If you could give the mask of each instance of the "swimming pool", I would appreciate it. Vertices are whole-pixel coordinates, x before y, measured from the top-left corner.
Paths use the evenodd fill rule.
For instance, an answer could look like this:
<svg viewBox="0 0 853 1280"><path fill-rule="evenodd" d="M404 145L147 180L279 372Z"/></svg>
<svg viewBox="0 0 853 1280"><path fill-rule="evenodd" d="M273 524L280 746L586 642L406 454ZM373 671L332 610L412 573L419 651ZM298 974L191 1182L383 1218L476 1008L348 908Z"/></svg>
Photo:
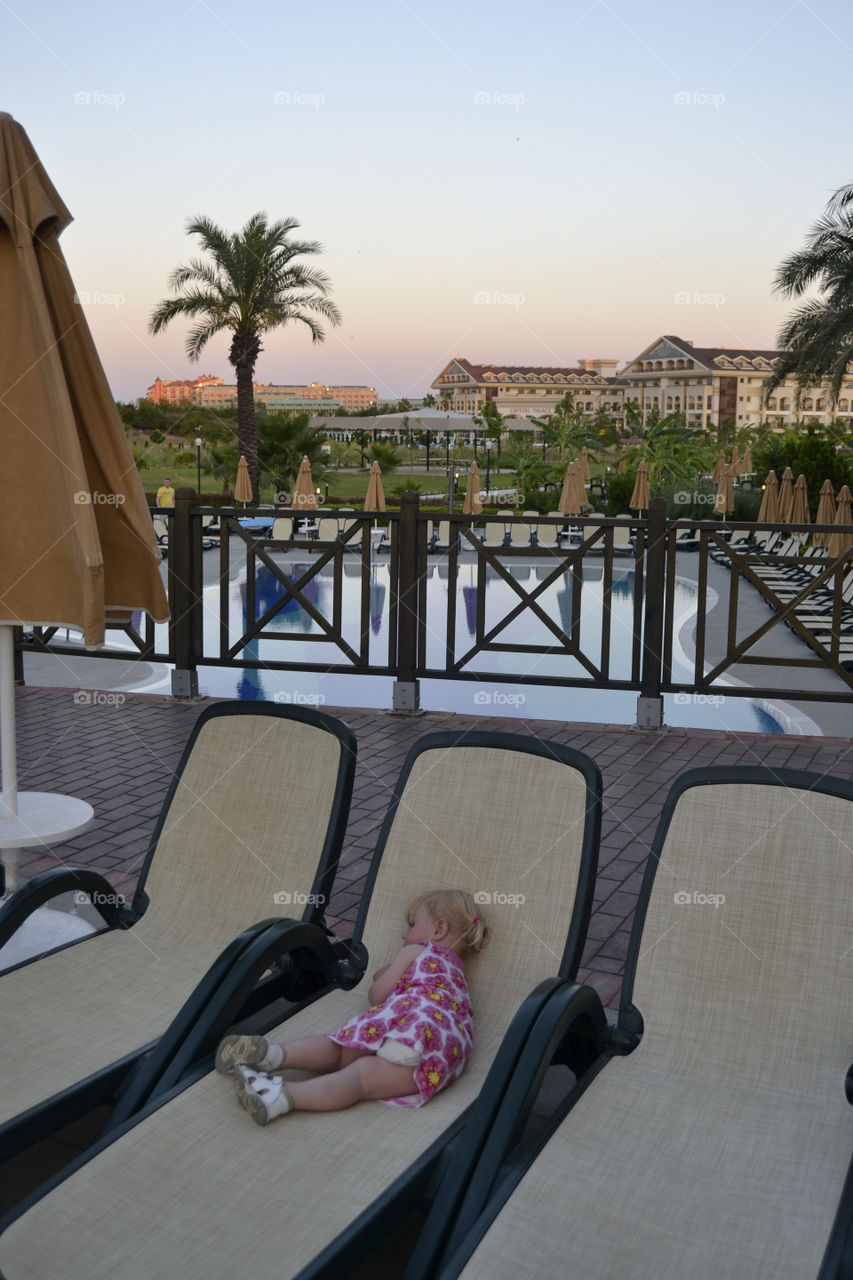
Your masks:
<svg viewBox="0 0 853 1280"><path fill-rule="evenodd" d="M482 681L423 679L419 690L423 709L503 717L633 724L636 718L636 691L520 684L504 677L520 674L581 679L588 675L580 661L564 653L523 653L475 654L465 668L484 673ZM202 666L199 670L199 690L203 695L335 706L391 707L393 682L391 677ZM783 733L784 715L744 698L711 695L665 694L665 722L670 725L771 733ZM245 649L247 659L337 664L343 660L339 647L321 638L323 629L291 598L266 628L271 637L288 635L286 645L273 638L252 641ZM634 599L633 568L615 567L611 593L611 677L630 680ZM443 666L449 587L447 562L428 565L426 666ZM369 589L369 661L377 666L387 664L390 585L388 564L372 565ZM581 650L597 662L601 645L603 567L584 563L580 641ZM476 566L460 563L455 633L457 658L473 647L476 628ZM355 650L360 648L361 563L344 561L342 583L342 636ZM519 595L489 566L485 578L485 630L498 625L519 601ZM499 633L503 643L548 645L553 635L528 609ZM572 606L572 580L563 574L537 598L544 611L568 630ZM304 592L323 617L332 619L333 581L331 567L311 579ZM256 571L255 620L285 594L276 577L262 566ZM229 631L233 644L242 632L246 618L246 578L229 584ZM205 591L205 653L219 652L218 586ZM675 616L682 621L695 611L697 585L681 580L676 583ZM509 562L509 573L528 591L551 572L541 566ZM693 674L677 642L674 646L673 679L688 682ZM295 579L308 570L309 563L291 563L286 571ZM504 678L490 680L485 673L498 671Z"/></svg>

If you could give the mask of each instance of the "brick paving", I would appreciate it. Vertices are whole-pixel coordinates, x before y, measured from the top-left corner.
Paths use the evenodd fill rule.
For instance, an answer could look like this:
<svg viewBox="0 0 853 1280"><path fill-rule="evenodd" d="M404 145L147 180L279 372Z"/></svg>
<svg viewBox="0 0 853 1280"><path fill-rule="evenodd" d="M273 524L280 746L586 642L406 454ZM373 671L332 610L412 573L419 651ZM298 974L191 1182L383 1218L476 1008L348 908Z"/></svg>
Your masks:
<svg viewBox="0 0 853 1280"><path fill-rule="evenodd" d="M379 711L325 707L349 725L358 737L358 758L354 794L342 863L331 905L332 916L345 927L353 921L367 867L391 789L410 746L424 734L442 729L490 728L532 734L583 750L598 762L604 781L604 809L599 869L594 908L581 976L597 988L607 1006L617 1004L632 917L647 855L668 787L683 771L697 766L762 764L827 772L853 780L853 738L780 736L681 729L650 733L619 726L478 717L432 712L410 719ZM24 687L16 692L20 789L67 792L90 802L96 811L96 827L50 852L22 853L22 871L26 877L60 864L92 867L106 874L118 892L131 896L162 801L193 724L208 702L182 703L169 698L127 694L121 707L100 703L80 706L71 690Z"/></svg>

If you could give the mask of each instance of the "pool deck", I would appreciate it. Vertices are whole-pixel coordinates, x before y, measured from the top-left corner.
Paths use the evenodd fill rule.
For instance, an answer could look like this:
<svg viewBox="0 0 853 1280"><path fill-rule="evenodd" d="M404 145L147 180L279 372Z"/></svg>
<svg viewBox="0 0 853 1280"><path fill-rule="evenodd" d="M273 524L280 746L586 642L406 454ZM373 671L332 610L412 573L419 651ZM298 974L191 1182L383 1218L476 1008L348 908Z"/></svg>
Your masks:
<svg viewBox="0 0 853 1280"><path fill-rule="evenodd" d="M354 919L368 863L393 786L407 752L417 739L432 730L487 728L534 735L583 750L597 762L604 778L604 806L599 873L581 978L595 986L607 1007L617 1006L630 928L645 862L668 787L685 770L705 765L764 765L809 770L853 780L853 739L846 737L804 737L672 728L649 733L621 726L495 718L437 712L407 718L380 711L326 706L324 710L341 718L358 736L358 756L354 795L341 865L330 911L343 933ZM121 704L75 701L76 689L21 687L16 694L19 782L21 790L59 791L85 799L95 808L95 825L88 832L49 851L22 853L22 871L25 878L59 865L87 866L102 872L125 897L132 893L162 801L194 722L209 700L183 703L170 698L128 693Z"/></svg>

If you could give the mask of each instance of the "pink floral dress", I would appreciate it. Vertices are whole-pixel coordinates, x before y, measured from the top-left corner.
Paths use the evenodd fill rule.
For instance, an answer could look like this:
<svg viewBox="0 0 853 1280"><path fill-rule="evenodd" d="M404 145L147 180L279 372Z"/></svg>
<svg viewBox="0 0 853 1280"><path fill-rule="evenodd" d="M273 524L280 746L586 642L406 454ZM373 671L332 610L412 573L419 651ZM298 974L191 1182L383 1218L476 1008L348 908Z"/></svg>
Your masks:
<svg viewBox="0 0 853 1280"><path fill-rule="evenodd" d="M353 1018L328 1038L343 1046L376 1051L388 1037L421 1052L421 1061L414 1070L419 1094L386 1100L399 1105L419 1107L460 1075L470 1054L473 1041L473 1019L468 988L462 961L454 951L426 942L421 954L413 961L395 987L382 1003Z"/></svg>

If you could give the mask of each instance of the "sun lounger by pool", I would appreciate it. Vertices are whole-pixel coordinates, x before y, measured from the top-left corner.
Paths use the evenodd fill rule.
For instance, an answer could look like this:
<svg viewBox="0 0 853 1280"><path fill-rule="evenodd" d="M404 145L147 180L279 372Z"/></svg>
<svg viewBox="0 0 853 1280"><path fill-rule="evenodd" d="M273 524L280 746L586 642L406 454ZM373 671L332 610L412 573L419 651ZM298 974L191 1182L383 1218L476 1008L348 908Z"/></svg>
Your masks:
<svg viewBox="0 0 853 1280"><path fill-rule="evenodd" d="M694 770L680 778L670 793L645 875L629 947L615 1047L599 1010L601 1057L531 1148L513 1149L513 1130L541 1064L533 1053L523 1056L502 1109L478 1134L472 1122L445 1178L459 1188L457 1197L436 1193L444 1211L427 1220L405 1280L581 1276L588 1280L723 1280L765 1277L781 1280L848 1276L853 1212L850 1003L851 918L853 914L853 783L816 774L755 768ZM554 1000L528 1044L539 1052L572 1026L573 1002L592 1026L589 1002L567 988L562 1012ZM446 1266L437 1256L444 1241Z"/></svg>
<svg viewBox="0 0 853 1280"><path fill-rule="evenodd" d="M87 1109L103 1104L128 1109L128 1098L149 1092L147 1072L154 1064L141 1058L190 999L198 1013L243 948L281 916L322 922L340 852L353 785L355 736L339 721L310 709L269 704L223 703L210 707L198 719L161 812L132 904L122 907L110 883L96 872L64 869L32 879L0 912L0 943L38 905L68 891L88 893L110 926L107 930L0 975L5 1049L0 1078L0 1137L6 1157L25 1149ZM202 998L200 985L209 972L219 975Z"/></svg>
<svg viewBox="0 0 853 1280"><path fill-rule="evenodd" d="M337 1275L352 1275L363 1242L375 1241L383 1215L379 1197L391 1188L421 1194L496 1059L508 1069L525 1040L527 1027L554 987L577 972L588 922L600 821L600 777L594 764L579 752L527 736L468 732L427 735L411 752L387 812L355 928L369 949L371 969L386 962L399 948L402 917L411 898L432 886L461 886L479 895L494 936L485 952L468 964L476 1024L474 1052L465 1074L419 1110L367 1102L333 1114L297 1113L260 1131L239 1107L230 1081L212 1072L144 1116L10 1224L0 1238L0 1271L6 1280L37 1274L72 1280L149 1280L154 1276L199 1280L245 1272L282 1279L296 1275L321 1252L336 1259ZM281 1033L299 1035L333 1030L365 1005L363 989L330 994L295 1015Z"/></svg>

